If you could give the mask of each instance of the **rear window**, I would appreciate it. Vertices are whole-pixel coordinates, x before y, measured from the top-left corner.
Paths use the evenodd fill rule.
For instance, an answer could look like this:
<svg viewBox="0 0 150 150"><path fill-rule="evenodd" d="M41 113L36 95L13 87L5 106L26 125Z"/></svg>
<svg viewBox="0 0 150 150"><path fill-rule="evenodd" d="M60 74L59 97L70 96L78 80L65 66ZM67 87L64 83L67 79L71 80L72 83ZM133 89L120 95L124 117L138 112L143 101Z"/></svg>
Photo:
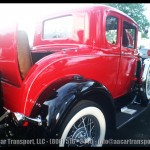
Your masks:
<svg viewBox="0 0 150 150"><path fill-rule="evenodd" d="M44 26L43 39L51 39L64 38L68 38L72 36L73 30L73 16L69 15L71 16L66 16L52 19L48 20L47 19L44 23Z"/></svg>

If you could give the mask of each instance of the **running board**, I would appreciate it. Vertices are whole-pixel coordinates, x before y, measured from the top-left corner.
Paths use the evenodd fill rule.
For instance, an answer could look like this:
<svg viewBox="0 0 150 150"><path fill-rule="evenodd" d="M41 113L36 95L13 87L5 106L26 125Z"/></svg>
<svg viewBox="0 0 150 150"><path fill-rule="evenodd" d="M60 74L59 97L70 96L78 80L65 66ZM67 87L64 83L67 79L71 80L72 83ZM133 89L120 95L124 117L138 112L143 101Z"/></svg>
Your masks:
<svg viewBox="0 0 150 150"><path fill-rule="evenodd" d="M132 103L134 104L129 104L128 106L121 108L121 112L117 112L116 117L116 126L118 130L120 128L136 117L147 109L150 105L149 103L148 106L144 107L140 106L142 105L136 104Z"/></svg>

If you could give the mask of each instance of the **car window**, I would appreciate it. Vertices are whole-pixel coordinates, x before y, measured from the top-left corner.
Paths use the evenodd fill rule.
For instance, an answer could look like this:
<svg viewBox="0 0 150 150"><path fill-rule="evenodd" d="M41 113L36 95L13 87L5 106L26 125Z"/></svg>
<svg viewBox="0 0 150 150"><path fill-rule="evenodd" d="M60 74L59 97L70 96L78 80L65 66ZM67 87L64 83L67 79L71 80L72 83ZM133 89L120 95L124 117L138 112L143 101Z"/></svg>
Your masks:
<svg viewBox="0 0 150 150"><path fill-rule="evenodd" d="M112 44L116 44L117 42L118 27L118 18L117 18L113 16L107 16L106 21L106 38L108 43Z"/></svg>
<svg viewBox="0 0 150 150"><path fill-rule="evenodd" d="M63 17L56 18L48 20L47 19L44 23L44 26L43 39L50 39L65 38L71 37L73 33L73 17L71 16L65 16Z"/></svg>
<svg viewBox="0 0 150 150"><path fill-rule="evenodd" d="M122 45L125 47L131 48L135 48L136 34L136 27L125 21L123 23L123 32Z"/></svg>

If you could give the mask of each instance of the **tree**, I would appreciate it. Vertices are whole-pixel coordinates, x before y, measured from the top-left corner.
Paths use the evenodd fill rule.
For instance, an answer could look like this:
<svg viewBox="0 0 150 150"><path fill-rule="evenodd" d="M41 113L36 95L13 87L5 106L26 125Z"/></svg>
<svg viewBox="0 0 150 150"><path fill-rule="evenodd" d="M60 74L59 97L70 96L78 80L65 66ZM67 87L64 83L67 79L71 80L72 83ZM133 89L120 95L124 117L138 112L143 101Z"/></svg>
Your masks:
<svg viewBox="0 0 150 150"><path fill-rule="evenodd" d="M105 3L105 5L108 5L116 8L122 11L136 21L139 26L139 30L141 31L142 35L142 37L148 38L147 36L148 28L150 27L150 23L146 17L143 13L145 11L144 4L138 3Z"/></svg>

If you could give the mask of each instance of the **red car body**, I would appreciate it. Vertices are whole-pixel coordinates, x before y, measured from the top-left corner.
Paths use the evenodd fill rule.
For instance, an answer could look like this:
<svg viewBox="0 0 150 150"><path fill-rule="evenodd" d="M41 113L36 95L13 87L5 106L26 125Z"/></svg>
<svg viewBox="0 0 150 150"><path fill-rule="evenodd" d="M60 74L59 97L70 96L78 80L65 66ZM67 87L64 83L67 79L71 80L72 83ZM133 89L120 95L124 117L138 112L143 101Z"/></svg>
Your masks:
<svg viewBox="0 0 150 150"><path fill-rule="evenodd" d="M35 38L32 52L34 53L51 51L58 52L55 55L45 58L38 62L33 65L26 78L22 82L20 75L18 67L17 59L16 34L17 30L15 26L10 35L6 35L8 31L4 31L1 42L4 48L1 57L2 77L10 83L2 82L2 86L4 97L4 103L5 107L13 111L21 112L28 116L31 112L32 108L38 97L44 90L48 86L53 82L65 76L75 74L80 74L86 78L95 80L101 83L108 89L114 99L125 94L130 90L134 81L137 61L138 60L137 53L137 46L133 49L123 48L121 45L121 39L122 35L121 30L121 19L126 20L131 23L138 27L133 21L121 13L115 12L110 10L106 10L109 8L102 6L104 7L100 7L101 12L99 12L99 7L92 8L88 10L77 10L66 13L59 15L60 17L64 15L74 15L76 23L73 25L75 29L74 34L76 35L81 30L88 30L84 32L91 31L84 39L80 35L76 37L69 39L44 40L41 38L43 33L42 29L42 22L40 23L36 30ZM105 19L107 15L113 15L120 18L118 37L117 45L111 45L106 41L105 34ZM86 16L86 23L84 27L82 23L85 19ZM66 49L73 48L69 51L61 50L59 49ZM101 14L105 14L105 17L101 15ZM7 40L9 42L2 42ZM81 22L78 21L80 18ZM98 23L97 20L100 20ZM9 53L7 52L9 49Z"/></svg>
<svg viewBox="0 0 150 150"><path fill-rule="evenodd" d="M4 107L10 111L24 114L26 116L30 117L35 106L43 103L43 101L38 99L45 99L53 93L62 85L62 82L68 82L69 78L76 75L82 76L86 80L90 80L103 85L109 94L113 101L115 101L119 98L131 92L132 91L137 80L136 71L137 73L137 64L139 60L137 48L138 26L135 21L120 11L103 5L98 6L88 7L72 10L46 16L38 22L36 27L33 45L31 52L33 63L24 79L21 78L18 62L17 45L18 40L17 35L18 29L16 24L10 26L0 31L0 61L1 83L1 91L2 89ZM70 37L60 38L43 38L44 28L44 23L48 20L65 17L66 16L72 16L73 21L72 30L72 34ZM109 43L106 37L106 21L108 16L112 16L118 19L118 23L116 43ZM123 22L127 22L133 26L135 30L134 46L132 48L123 46ZM50 92L46 92L48 88ZM130 36L127 37L131 40ZM132 45L133 41L131 41Z"/></svg>

